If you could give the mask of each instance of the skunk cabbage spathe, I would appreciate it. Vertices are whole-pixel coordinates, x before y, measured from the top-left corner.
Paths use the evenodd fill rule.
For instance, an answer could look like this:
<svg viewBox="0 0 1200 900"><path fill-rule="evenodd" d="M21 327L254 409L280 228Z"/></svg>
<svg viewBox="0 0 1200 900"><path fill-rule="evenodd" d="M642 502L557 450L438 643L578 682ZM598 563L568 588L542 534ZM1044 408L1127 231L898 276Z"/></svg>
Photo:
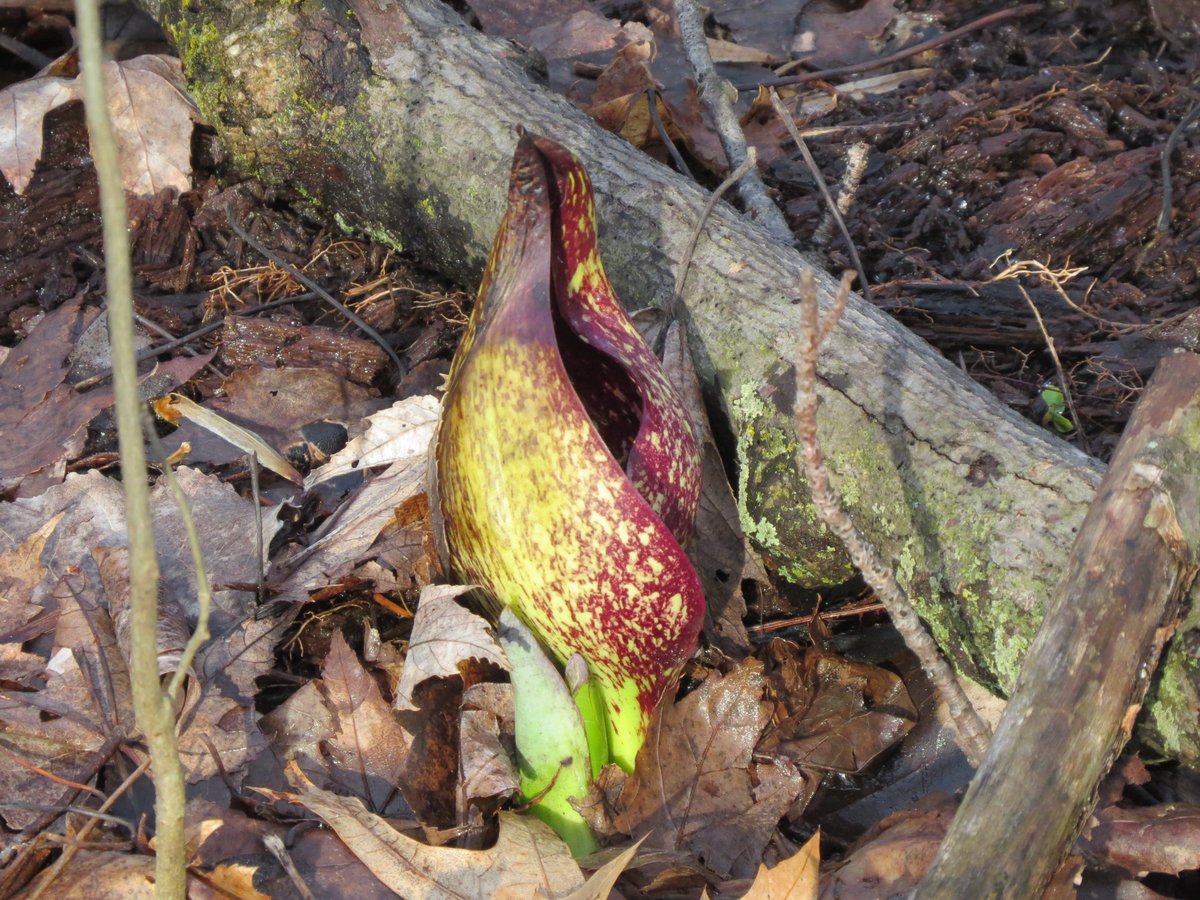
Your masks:
<svg viewBox="0 0 1200 900"><path fill-rule="evenodd" d="M476 304L451 368L436 449L438 486L451 565L463 580L483 585L500 603L510 606L563 663L575 652L586 660L606 711L609 754L614 761L631 771L651 710L675 682L684 661L695 651L704 613L703 591L682 546L693 526L700 490L699 450L687 416L658 359L636 332L612 291L599 259L591 184L581 164L556 142L522 133L514 157L506 215L495 240Z"/></svg>

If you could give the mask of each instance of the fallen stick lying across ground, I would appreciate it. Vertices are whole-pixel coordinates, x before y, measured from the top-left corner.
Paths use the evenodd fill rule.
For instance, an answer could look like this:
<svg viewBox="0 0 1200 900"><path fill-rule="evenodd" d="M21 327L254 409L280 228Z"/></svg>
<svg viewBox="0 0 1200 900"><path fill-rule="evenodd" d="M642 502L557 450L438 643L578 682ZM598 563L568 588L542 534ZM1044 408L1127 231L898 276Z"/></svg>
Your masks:
<svg viewBox="0 0 1200 900"><path fill-rule="evenodd" d="M1200 355L1182 353L1164 358L1138 403L1073 548L1061 588L1026 659L1016 690L934 863L916 896L923 898L1039 897L1091 814L1101 780L1129 737L1163 647L1179 623L1180 609L1200 569Z"/></svg>

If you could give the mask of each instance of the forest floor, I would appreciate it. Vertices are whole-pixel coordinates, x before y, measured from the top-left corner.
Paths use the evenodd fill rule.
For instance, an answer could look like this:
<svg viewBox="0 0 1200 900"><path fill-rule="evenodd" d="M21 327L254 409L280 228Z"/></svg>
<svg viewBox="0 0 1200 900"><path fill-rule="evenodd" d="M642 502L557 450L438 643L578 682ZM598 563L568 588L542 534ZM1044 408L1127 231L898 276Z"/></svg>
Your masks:
<svg viewBox="0 0 1200 900"><path fill-rule="evenodd" d="M952 41L937 38L994 10L960 0L764 3L714 3L707 24L719 70L741 89L742 124L767 183L801 245L822 252L832 273L855 266L804 162L755 85L776 77L783 61L802 56L804 83L778 86L844 214L874 301L1013 408L1106 461L1157 361L1177 349L1200 351L1200 44L1194 0L1069 4L985 23ZM486 713L487 671L438 670L451 689L405 683L403 647L415 646L412 612L444 574L432 548L430 507L421 485L394 517L327 557L319 539L350 506L351 487L314 489L299 502L284 479L264 476L261 505L279 503L267 611L292 606L277 626L244 613L254 605L253 536L222 516L246 516L251 478L243 453L190 422L177 429L160 426L165 453L182 450L193 501L213 514L204 540L245 543L210 567L223 596L205 673L230 672L232 686L191 710L189 780L201 787L193 812L255 834L287 806L252 797L242 785L286 788L281 761L306 748L319 763L308 769L428 840L484 847L506 792L463 794L472 751L457 711L470 691ZM98 195L81 104L59 95L0 146L0 350L0 425L10 457L0 465L0 587L0 750L26 762L0 775L0 797L24 797L29 808L5 807L0 896L54 856L49 842L31 856L33 836L65 830L63 779L114 787L132 768L95 728L51 733L43 723L85 696L105 729L128 712L120 687L104 698L46 662L82 636L79 623L64 631L69 603L105 609L106 549L117 539L97 531L118 464L103 330L104 270ZM372 427L368 418L400 400L414 401L399 429L426 426L419 404L440 388L471 306L472 286L444 284L406 256L320 219L300 196L267 189L229 169L214 131L199 122L184 143L186 182L129 200L140 347L196 335L161 355L148 397L175 391L261 435L306 475ZM746 659L694 662L676 716L680 735L705 728L694 705L757 689L777 705L744 747L739 780L704 826L647 855L619 884L626 896L741 896L763 862L782 865L822 825L823 896L868 896L890 864L889 892L912 889L954 806L930 790L957 791L970 772L935 749L945 738L933 698L868 596L828 628L813 627L816 649L777 640L756 608ZM539 55L547 82L651 154L714 187L725 174L724 154L700 109L667 2L457 2L472 23ZM1170 765L1150 773L1134 759L1123 762L1102 798L1102 824L1121 836L1093 838L1087 850L1093 889L1139 880L1141 896L1186 896L1197 887L1200 781ZM0 56L0 88L17 116L16 90L58 91L77 74L67 13L0 5L0 32L32 53ZM315 837L296 860L323 897L349 893L351 855ZM407 748L387 764L348 740L341 693L398 718L371 738ZM118 61L172 52L151 28L109 12L110 48ZM624 805L596 828L616 845L638 825L676 819L666 800L653 810L627 785ZM261 251L265 247L354 310L400 355L399 374L379 347ZM852 763L800 747L818 682L826 691L821 723L854 747ZM765 801L768 757L792 767L797 790ZM1164 802L1178 800L1176 855L1158 851ZM210 845L197 869L216 885L232 853ZM293 889L280 864L257 861L274 897ZM179 106L171 76L139 102ZM141 847L141 834L116 829L113 846ZM890 849L854 856L892 827ZM319 718L323 730L299 735L294 716ZM921 54L887 59L924 39L934 44ZM130 823L145 808L145 797L125 800ZM886 768L867 775L866 761L891 755ZM82 528L69 542L42 528ZM78 884L102 870L75 864ZM774 609L781 617L811 614L808 608ZM1075 896L1065 869L1058 896ZM24 876L9 865L34 858Z"/></svg>

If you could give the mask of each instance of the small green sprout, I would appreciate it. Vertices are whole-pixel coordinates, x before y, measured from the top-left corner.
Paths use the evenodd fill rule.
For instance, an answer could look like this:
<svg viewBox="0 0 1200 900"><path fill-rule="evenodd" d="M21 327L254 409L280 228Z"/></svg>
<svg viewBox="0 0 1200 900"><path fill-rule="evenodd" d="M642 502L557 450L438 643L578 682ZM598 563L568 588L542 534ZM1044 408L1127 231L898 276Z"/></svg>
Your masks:
<svg viewBox="0 0 1200 900"><path fill-rule="evenodd" d="M1067 435L1075 431L1075 425L1066 414L1067 407L1065 395L1059 387L1051 382L1046 382L1042 387L1037 408L1042 409L1041 422L1043 426L1052 427L1060 434Z"/></svg>

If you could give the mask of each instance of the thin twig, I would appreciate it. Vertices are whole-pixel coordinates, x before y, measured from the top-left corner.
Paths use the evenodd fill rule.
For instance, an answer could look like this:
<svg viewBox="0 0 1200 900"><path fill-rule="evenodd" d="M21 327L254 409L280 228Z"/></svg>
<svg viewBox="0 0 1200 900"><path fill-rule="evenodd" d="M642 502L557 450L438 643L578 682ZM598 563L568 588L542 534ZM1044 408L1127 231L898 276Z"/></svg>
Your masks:
<svg viewBox="0 0 1200 900"><path fill-rule="evenodd" d="M1044 322L1036 305L1022 284L1017 280L1016 286L1028 305L1036 321L1046 346L1052 358L1058 377L1059 384L1069 409L1081 449L1089 453L1087 442L1081 420L1075 406L1067 377L1054 343L1045 326Z"/></svg>
<svg viewBox="0 0 1200 900"><path fill-rule="evenodd" d="M842 507L830 484L817 434L818 397L816 391L816 369L820 346L842 313L850 292L849 272L843 278L832 308L824 321L820 323L816 288L811 271L801 273L800 288L802 331L797 373L796 426L801 445L800 454L813 502L826 525L842 542L855 565L887 610L894 625L945 702L956 728L959 744L971 765L978 766L984 755L991 732L967 698L961 686L928 633L890 567L885 565L878 552L860 533Z"/></svg>
<svg viewBox="0 0 1200 900"><path fill-rule="evenodd" d="M718 187L710 196L695 225L682 255L677 273L673 301L675 308L668 311L670 320L674 318L698 240L705 224L717 202L729 189L734 184L756 166L757 156L755 148L751 147L746 158Z"/></svg>
<svg viewBox="0 0 1200 900"><path fill-rule="evenodd" d="M162 344L139 351L136 357L138 363L160 356L224 327L225 323L223 319L205 325L179 337ZM247 316L263 311L311 299L318 296L314 291L265 303L237 311L240 315ZM77 391L85 390L107 379L112 373L110 368L73 385Z"/></svg>
<svg viewBox="0 0 1200 900"><path fill-rule="evenodd" d="M379 333L354 312L335 298L318 284L255 239L236 221L231 208L227 208L228 224L237 235L259 253L285 271L291 276L317 294L380 346L395 365L397 377L403 373L404 364L396 352Z"/></svg>
<svg viewBox="0 0 1200 900"><path fill-rule="evenodd" d="M1187 313L1153 324L1132 324L1115 322L1094 313L1072 300L1065 290L1064 285L1087 270L1086 266L1071 268L1069 259L1059 270L1051 269L1048 265L1035 260L1019 260L1015 263L1007 263L1013 251L1007 250L991 263L993 268L1003 260L1008 264L1000 273L982 284L988 285L1005 280L1016 280L1025 275L1035 276L1053 287L1063 303L1076 312L1119 334L1124 334L1170 323L1187 315ZM1098 282L1094 278L1084 294L1084 301Z"/></svg>
<svg viewBox="0 0 1200 900"><path fill-rule="evenodd" d="M4 49L36 69L41 70L49 66L54 60L50 57L31 47L5 34L0 33L0 49Z"/></svg>
<svg viewBox="0 0 1200 900"><path fill-rule="evenodd" d="M1041 10L1041 4L1033 3L992 13L938 36L911 46L888 56L850 65L809 72L799 75L764 80L736 86L738 91L757 90L761 87L777 87L825 80L846 75L857 74L888 66L935 48L988 25L1014 18L1028 16Z"/></svg>
<svg viewBox="0 0 1200 900"><path fill-rule="evenodd" d="M91 818L81 828L75 837L76 843L65 846L62 854L41 878L35 891L30 894L29 900L38 900L50 887L82 847L81 843L87 840L91 833L99 823L99 819ZM99 813L106 813L133 785L151 766L152 760L148 758L141 763L107 798L95 811ZM161 854L162 850L156 847L156 852Z"/></svg>
<svg viewBox="0 0 1200 900"><path fill-rule="evenodd" d="M782 122L802 155L813 176L830 214L834 219L846 244L849 254L858 276L860 291L865 299L870 303L871 295L864 268L851 236L836 202L830 193L824 178L796 125L774 89L770 88L768 92L771 103L776 114Z"/></svg>
<svg viewBox="0 0 1200 900"><path fill-rule="evenodd" d="M303 900L314 900L313 895L293 861L283 841L277 834L270 832L264 832L262 839L264 845L284 869L297 892Z"/></svg>
<svg viewBox="0 0 1200 900"><path fill-rule="evenodd" d="M823 621L860 617L872 612L885 611L884 605L880 602L870 602L860 605L853 605L831 611L822 611L817 614L794 617L753 625L747 626L746 631L752 635L765 634L803 625L809 624L818 618Z"/></svg>
<svg viewBox="0 0 1200 900"><path fill-rule="evenodd" d="M208 628L212 601L211 589L195 523L187 497L177 479L166 452L159 440L148 415L144 421L147 438L159 459L161 468L181 517L195 573L195 585L198 609L196 625L184 648L167 690L167 696L173 708L183 682L200 648L211 636Z"/></svg>
<svg viewBox="0 0 1200 900"><path fill-rule="evenodd" d="M740 169L748 156L747 143L733 104L737 92L732 90L733 100L724 88L728 83L717 74L708 46L701 16L693 0L673 0L684 52L696 76L700 99L712 120L731 168ZM750 215L780 241L792 246L795 239L781 212L768 196L761 178L756 169L748 173L739 183L738 192Z"/></svg>
<svg viewBox="0 0 1200 900"><path fill-rule="evenodd" d="M1162 207L1156 228L1160 234L1168 230L1173 214L1173 188L1171 178L1171 158L1175 148L1187 128L1191 127L1200 117L1200 102L1197 102L1172 131L1164 145L1161 158L1162 194Z"/></svg>
<svg viewBox="0 0 1200 900"><path fill-rule="evenodd" d="M170 341L176 340L176 336L152 320L135 313L135 322L145 328ZM227 376L210 362L204 366L211 373L223 381ZM183 352L194 358L203 354L189 347L184 347Z"/></svg>
<svg viewBox="0 0 1200 900"><path fill-rule="evenodd" d="M251 498L255 514L255 554L256 590L255 603L262 604L265 598L265 582L263 545L264 541L262 509L259 478L259 462L257 453L253 451L248 455L251 483Z"/></svg>
<svg viewBox="0 0 1200 900"><path fill-rule="evenodd" d="M136 837L136 829L131 821L111 814L103 813L91 808L72 804L43 804L30 801L8 800L0 800L0 808L25 810L50 813L60 816L67 813L72 813L101 820L125 828L132 836ZM51 839L58 836L51 834Z"/></svg>
<svg viewBox="0 0 1200 900"><path fill-rule="evenodd" d="M657 108L658 104L659 93L655 87L648 87L645 92L648 104L649 114L661 142L667 150L677 170L689 178L695 179L668 133Z"/></svg>
<svg viewBox="0 0 1200 900"><path fill-rule="evenodd" d="M1106 320L1090 312L1072 301L1062 285L1085 270L1081 268L1071 269L1069 263L1059 270L1053 270L1039 261L1021 260L1015 263L1010 263L996 276L987 283L992 283L1008 280L1013 280L1033 314L1055 366L1060 386L1083 450L1089 452L1085 433L1074 403L1067 376L1052 339L1045 326L1039 310L1021 283L1020 278L1024 275L1032 275L1049 282L1064 302L1071 308L1095 320L1125 331L1126 326ZM993 261L993 267L1011 254L1007 253ZM1138 330L1146 326L1127 326Z"/></svg>
<svg viewBox="0 0 1200 900"><path fill-rule="evenodd" d="M78 0L76 8L86 118L99 187L104 244L110 341L114 371L114 391L128 534L132 646L130 672L136 720L145 737L154 768L156 836L155 891L163 900L183 900L186 885L184 828L185 784L174 731L174 714L160 686L157 653L157 603L159 576L153 537L142 425L142 402L138 394L128 217L113 126L109 114L102 69L103 61L98 0Z"/></svg>
<svg viewBox="0 0 1200 900"><path fill-rule="evenodd" d="M836 200L836 207L843 217L847 215L855 199L869 160L870 145L863 141L855 141L847 148L845 156L845 167L838 186L839 190ZM812 241L815 245L824 247L830 242L835 221L833 214L826 213L813 232Z"/></svg>
<svg viewBox="0 0 1200 900"><path fill-rule="evenodd" d="M0 746L0 756L7 757L10 762L18 766L56 783L69 788L76 792L83 792L90 793L102 800L107 796L97 788L61 777L41 767L37 766L22 759L17 755Z"/></svg>

